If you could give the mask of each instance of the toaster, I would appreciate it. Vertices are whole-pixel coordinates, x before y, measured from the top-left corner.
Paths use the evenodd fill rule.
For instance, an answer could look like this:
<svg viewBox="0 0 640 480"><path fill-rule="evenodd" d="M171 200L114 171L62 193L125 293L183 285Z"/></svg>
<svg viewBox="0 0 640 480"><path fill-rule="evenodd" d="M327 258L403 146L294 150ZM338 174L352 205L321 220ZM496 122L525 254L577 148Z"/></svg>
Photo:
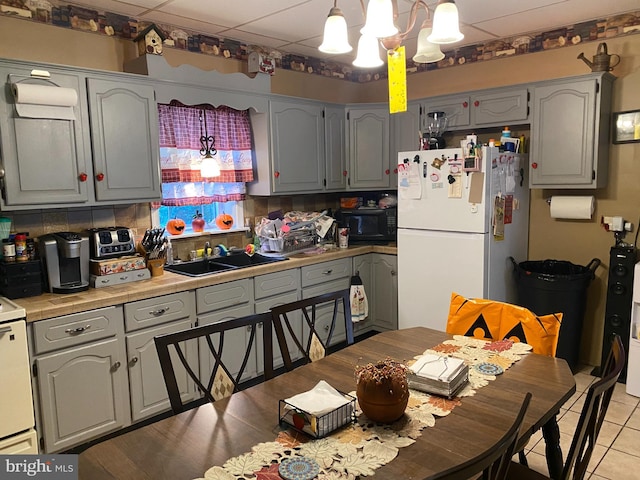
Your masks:
<svg viewBox="0 0 640 480"><path fill-rule="evenodd" d="M119 227L106 227L89 229L90 245L90 255L91 259L104 259L136 254L135 241L132 229L124 227Z"/></svg>

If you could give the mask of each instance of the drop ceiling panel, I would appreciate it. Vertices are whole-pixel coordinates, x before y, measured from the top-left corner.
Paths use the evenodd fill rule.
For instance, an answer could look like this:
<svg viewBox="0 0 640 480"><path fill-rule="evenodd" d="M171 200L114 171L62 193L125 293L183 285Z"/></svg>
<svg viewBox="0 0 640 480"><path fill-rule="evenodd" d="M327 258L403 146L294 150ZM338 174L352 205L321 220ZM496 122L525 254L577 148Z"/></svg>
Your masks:
<svg viewBox="0 0 640 480"><path fill-rule="evenodd" d="M476 23L477 27L494 33L500 37L512 36L524 33L535 32L543 30L551 30L557 27L561 27L609 16L608 14L603 14L602 7L594 3L589 3L582 0L570 0L547 7L543 10L534 10L511 16L507 19L498 19ZM637 0L616 0L607 4L615 4L615 12L634 11L640 7Z"/></svg>
<svg viewBox="0 0 640 480"><path fill-rule="evenodd" d="M213 23L230 27L236 27L267 16L274 15L272 22L286 29L285 24L279 23L277 12L286 11L299 5L310 4L310 0L279 0L275 1L255 0L244 0L232 2L221 0L209 0L205 2L201 0L180 0L174 1L158 9L161 11L187 18L198 19L207 18ZM253 30L255 34L262 32ZM276 30L275 26L272 30Z"/></svg>
<svg viewBox="0 0 640 480"><path fill-rule="evenodd" d="M474 0L456 0L456 5L458 8L460 21L469 24L473 24L484 21L537 9L551 5L566 3L566 0L531 0L523 1L487 0L480 1Z"/></svg>
<svg viewBox="0 0 640 480"><path fill-rule="evenodd" d="M278 49L287 45L294 45L284 39L263 36L237 29L229 29L222 32L222 36L231 39L238 39L240 38L249 45L264 46Z"/></svg>
<svg viewBox="0 0 640 480"><path fill-rule="evenodd" d="M151 22L170 25L180 29L190 30L199 33L213 35L217 35L221 32L228 29L226 27L196 20L176 17L177 16L155 11L141 17L140 18L146 21Z"/></svg>

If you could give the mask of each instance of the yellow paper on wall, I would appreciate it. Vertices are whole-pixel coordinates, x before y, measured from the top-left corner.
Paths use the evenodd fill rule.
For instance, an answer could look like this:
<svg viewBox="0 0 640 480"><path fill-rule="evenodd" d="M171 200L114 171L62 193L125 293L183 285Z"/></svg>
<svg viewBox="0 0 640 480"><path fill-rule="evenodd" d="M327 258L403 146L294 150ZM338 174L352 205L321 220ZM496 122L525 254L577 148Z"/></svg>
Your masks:
<svg viewBox="0 0 640 480"><path fill-rule="evenodd" d="M396 49L388 52L388 74L389 96L389 107L390 113L397 113L407 111L406 75L405 47L401 46Z"/></svg>

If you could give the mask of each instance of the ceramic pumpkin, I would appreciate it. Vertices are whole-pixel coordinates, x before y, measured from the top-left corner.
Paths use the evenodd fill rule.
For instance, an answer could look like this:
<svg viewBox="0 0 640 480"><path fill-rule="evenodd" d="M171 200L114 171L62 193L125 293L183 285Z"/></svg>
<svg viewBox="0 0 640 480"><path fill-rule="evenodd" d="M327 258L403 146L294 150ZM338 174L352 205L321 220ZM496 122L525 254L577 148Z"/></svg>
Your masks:
<svg viewBox="0 0 640 480"><path fill-rule="evenodd" d="M166 227L167 232L173 235L181 235L186 227L185 222L181 219L175 218L168 221Z"/></svg>
<svg viewBox="0 0 640 480"><path fill-rule="evenodd" d="M234 220L232 216L228 214L224 213L222 213L216 217L215 222L216 226L222 230L226 230L231 228L234 222Z"/></svg>

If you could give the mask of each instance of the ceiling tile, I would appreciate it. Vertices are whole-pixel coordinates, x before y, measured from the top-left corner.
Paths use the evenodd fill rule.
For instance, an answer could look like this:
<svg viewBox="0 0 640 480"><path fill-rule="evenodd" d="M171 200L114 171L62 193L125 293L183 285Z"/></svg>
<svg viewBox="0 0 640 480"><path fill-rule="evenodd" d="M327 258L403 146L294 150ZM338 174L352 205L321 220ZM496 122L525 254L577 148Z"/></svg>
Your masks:
<svg viewBox="0 0 640 480"><path fill-rule="evenodd" d="M222 31L227 30L226 27L191 19L179 18L173 15L155 11L140 17L142 19L151 22L170 25L183 29L199 33L213 35L217 35Z"/></svg>
<svg viewBox="0 0 640 480"><path fill-rule="evenodd" d="M221 32L222 36L233 39L237 39L242 38L242 41L250 45L270 47L278 49L283 46L288 45L293 45L288 41L283 39L263 36L237 29L228 29Z"/></svg>
<svg viewBox="0 0 640 480"><path fill-rule="evenodd" d="M187 18L198 19L209 17L211 22L229 27L236 27L261 18L291 9L298 5L310 4L310 0L279 0L275 1L255 0L245 0L233 2L222 0L210 0L206 2L199 0L179 0L170 3L157 9L160 11Z"/></svg>
<svg viewBox="0 0 640 480"><path fill-rule="evenodd" d="M106 11L131 16L137 16L148 9L146 8L148 7L132 5L130 4L112 0L92 0L89 2L82 2L82 6L86 6L90 2L89 8L95 9L101 11ZM161 3L157 1L153 3Z"/></svg>
<svg viewBox="0 0 640 480"><path fill-rule="evenodd" d="M521 1L487 0L480 1L474 0L456 0L460 21L469 24L474 24L480 22L523 12L527 12L551 5L566 3L567 0L533 0Z"/></svg>

